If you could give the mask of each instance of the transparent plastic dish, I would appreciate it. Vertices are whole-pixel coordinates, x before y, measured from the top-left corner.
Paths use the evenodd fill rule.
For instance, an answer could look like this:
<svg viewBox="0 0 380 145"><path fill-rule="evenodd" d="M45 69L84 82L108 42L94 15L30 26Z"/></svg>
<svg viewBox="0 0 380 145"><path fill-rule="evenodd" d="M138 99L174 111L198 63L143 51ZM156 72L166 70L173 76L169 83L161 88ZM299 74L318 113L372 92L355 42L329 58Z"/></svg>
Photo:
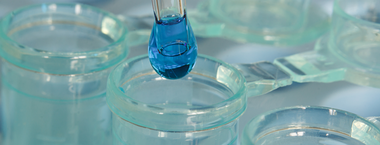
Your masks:
<svg viewBox="0 0 380 145"><path fill-rule="evenodd" d="M223 37L242 42L249 42L274 45L289 46L310 42L318 38L328 30L331 14L331 0L320 0L316 1L312 0L283 0L281 1L275 0L207 0L200 3L197 10L194 11L190 11L189 16L193 24L193 28L196 35L207 37Z"/></svg>
<svg viewBox="0 0 380 145"><path fill-rule="evenodd" d="M1 65L1 86L2 128L3 144L8 145L35 144L70 144L77 145L81 144L102 145L110 143L111 131L111 113L107 106L105 98L107 76L112 68L127 57L128 51L125 40L127 32L123 24L113 15L94 7L80 4L60 4L50 3L34 5L18 9L3 17L0 23L0 54L2 58Z"/></svg>
<svg viewBox="0 0 380 145"><path fill-rule="evenodd" d="M277 144L285 145L305 144L316 145L380 145L380 130L376 123L378 123L378 118L374 117L367 120L354 114L344 111L331 108L307 106L295 106L297 107L282 108L259 115L247 124L243 132L241 139L241 145L279 145Z"/></svg>
<svg viewBox="0 0 380 145"><path fill-rule="evenodd" d="M291 82L286 74L266 62L251 64L239 64L234 67L219 60L203 55L198 55L195 66L191 72L183 78L174 80L166 79L158 75L152 68L147 55L143 55L124 62L115 68L110 75L107 86L107 102L110 108L113 112L113 120L112 124L113 134L113 140L116 145L131 144L163 144L167 145L190 144L208 145L237 144L238 134L238 122L239 118L246 109L247 97L268 92L278 87L289 85Z"/></svg>
<svg viewBox="0 0 380 145"><path fill-rule="evenodd" d="M275 60L274 64L278 66L291 75L294 81L299 82L325 82L325 83L344 80L356 84L380 88L380 48L380 38L379 36L380 26L378 18L380 10L380 1L374 0L336 0L334 4L334 11L331 29L329 34L317 41L314 51L306 52Z"/></svg>

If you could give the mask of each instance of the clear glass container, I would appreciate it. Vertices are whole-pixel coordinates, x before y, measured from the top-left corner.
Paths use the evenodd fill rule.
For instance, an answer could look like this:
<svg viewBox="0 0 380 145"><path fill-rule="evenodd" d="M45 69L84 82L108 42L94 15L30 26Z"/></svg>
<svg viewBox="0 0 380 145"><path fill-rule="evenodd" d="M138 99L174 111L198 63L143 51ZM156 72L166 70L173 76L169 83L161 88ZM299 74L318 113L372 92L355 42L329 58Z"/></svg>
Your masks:
<svg viewBox="0 0 380 145"><path fill-rule="evenodd" d="M110 144L111 128L111 113L106 104L105 92L108 74L114 66L126 58L128 51L125 40L127 31L122 23L112 14L90 6L79 4L56 4L52 3L28 6L14 11L4 17L0 23L0 54L2 58L1 65L1 96L3 139L5 145L18 145L33 144L44 145L59 144L82 145L99 145Z"/></svg>
<svg viewBox="0 0 380 145"><path fill-rule="evenodd" d="M329 82L345 80L349 82L365 86L380 87L380 57L378 57L380 54L380 38L379 36L380 26L378 18L380 10L378 6L380 6L380 1L374 0L336 0L334 4L333 21L332 21L330 33L317 41L314 51L306 52L283 58L277 59L274 63L286 71L290 73L294 80L298 82Z"/></svg>
<svg viewBox="0 0 380 145"><path fill-rule="evenodd" d="M112 130L113 128L113 140L115 145L134 144L161 144L170 145L187 144L210 145L218 145L237 144L238 134L238 122L239 118L246 109L247 96L253 96L271 91L275 88L291 84L290 78L280 70L269 63L265 62L250 64L239 64L234 67L219 60L203 55L197 57L196 64L191 72L183 78L174 80L166 79L158 75L152 68L147 55L143 55L129 60L119 65L111 72L107 86L107 102L113 113Z"/></svg>
<svg viewBox="0 0 380 145"><path fill-rule="evenodd" d="M243 42L250 42L275 45L296 45L301 44L315 40L328 30L331 13L331 0L319 0L317 1L309 0L227 0L207 0L200 3L196 11L191 11L193 26L196 35L210 37L220 36Z"/></svg>
<svg viewBox="0 0 380 145"><path fill-rule="evenodd" d="M301 144L324 145L380 145L380 131L379 126L376 126L375 118L367 120L354 114L344 111L331 108L306 106L297 106L295 107L291 107L279 109L267 112L257 116L249 123L245 127L241 140L241 145L288 145Z"/></svg>

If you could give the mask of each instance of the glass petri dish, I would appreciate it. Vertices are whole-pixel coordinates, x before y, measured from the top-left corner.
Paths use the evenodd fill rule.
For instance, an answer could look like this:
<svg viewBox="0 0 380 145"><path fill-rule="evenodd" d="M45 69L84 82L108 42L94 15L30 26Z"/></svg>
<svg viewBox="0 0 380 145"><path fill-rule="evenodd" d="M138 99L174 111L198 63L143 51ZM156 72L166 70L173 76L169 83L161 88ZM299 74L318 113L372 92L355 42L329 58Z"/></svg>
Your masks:
<svg viewBox="0 0 380 145"><path fill-rule="evenodd" d="M331 0L310 1L308 0L289 0L285 1L271 0L237 0L233 1L227 0L208 0L200 3L196 11L192 11L188 14L192 21L194 31L196 35L207 37L213 37L217 36L231 39L242 42L248 42L281 46L292 46L302 44L313 41L322 35L328 30L330 22L332 4Z"/></svg>
<svg viewBox="0 0 380 145"><path fill-rule="evenodd" d="M107 86L107 101L110 108L113 112L113 129L114 143L119 144L186 144L194 143L208 145L213 144L217 145L224 144L237 144L238 134L238 120L241 115L245 111L247 94L246 91L245 80L241 73L233 67L221 61L202 55L198 56L197 63L192 71L186 76L180 79L172 80L163 78L156 73L152 68L147 55L143 55L129 60L116 67L112 72L109 78Z"/></svg>
<svg viewBox="0 0 380 145"><path fill-rule="evenodd" d="M1 83L2 133L4 144L86 144L99 145L110 144L111 128L111 112L107 106L105 96L108 75L115 65L127 58L128 50L125 39L127 31L123 24L112 14L93 7L81 4L46 3L29 6L15 10L4 17L0 22L0 54L2 58L1 63Z"/></svg>
<svg viewBox="0 0 380 145"><path fill-rule="evenodd" d="M302 144L325 145L373 145L380 144L380 130L376 125L361 117L345 111L325 107L303 106L298 106L294 107L291 107L279 109L259 115L246 125L241 140L242 145L275 145L280 144L287 145Z"/></svg>

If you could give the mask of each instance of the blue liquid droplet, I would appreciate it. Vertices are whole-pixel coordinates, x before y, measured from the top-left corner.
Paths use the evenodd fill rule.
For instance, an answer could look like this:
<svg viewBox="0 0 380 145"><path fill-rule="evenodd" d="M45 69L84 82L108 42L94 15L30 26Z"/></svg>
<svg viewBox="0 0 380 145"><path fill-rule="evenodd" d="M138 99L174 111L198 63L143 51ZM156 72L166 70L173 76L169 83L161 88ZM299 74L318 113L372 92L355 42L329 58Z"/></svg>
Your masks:
<svg viewBox="0 0 380 145"><path fill-rule="evenodd" d="M153 68L159 75L168 79L176 79L181 78L188 74L192 69L195 63L197 56L197 47L196 40L190 25L186 17L186 12L183 17L176 15L169 15L166 17L162 17L161 20L155 22L152 31L148 48L150 61Z"/></svg>
<svg viewBox="0 0 380 145"><path fill-rule="evenodd" d="M121 87L119 87L120 90L124 93L125 93L124 89Z"/></svg>

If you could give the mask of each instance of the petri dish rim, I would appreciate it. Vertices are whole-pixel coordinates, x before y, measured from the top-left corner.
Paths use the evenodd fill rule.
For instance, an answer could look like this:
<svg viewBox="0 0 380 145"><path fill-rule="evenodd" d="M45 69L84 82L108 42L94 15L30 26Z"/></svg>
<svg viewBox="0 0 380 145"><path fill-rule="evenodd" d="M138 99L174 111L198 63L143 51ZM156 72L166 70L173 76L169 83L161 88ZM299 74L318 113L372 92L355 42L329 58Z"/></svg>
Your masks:
<svg viewBox="0 0 380 145"><path fill-rule="evenodd" d="M100 9L95 7L83 4L75 3L45 3L41 4L36 4L19 8L9 13L2 18L0 22L0 37L5 40L11 43L12 45L24 48L30 48L28 49L18 49L18 51L23 51L21 52L30 55L40 56L57 57L80 58L86 58L85 56L93 57L103 53L108 53L109 50L120 45L124 42L126 38L127 30L123 23L114 15L109 12ZM113 19L120 28L121 32L122 30L120 37L110 44L106 46L94 49L89 51L69 52L59 52L41 51L37 48L26 46L19 43L9 37L6 30L10 25L12 18L15 14L21 13L28 10L35 9L40 9L44 5L51 5L53 4L59 7L72 7L77 5L81 5L81 8L89 9L93 11Z"/></svg>

